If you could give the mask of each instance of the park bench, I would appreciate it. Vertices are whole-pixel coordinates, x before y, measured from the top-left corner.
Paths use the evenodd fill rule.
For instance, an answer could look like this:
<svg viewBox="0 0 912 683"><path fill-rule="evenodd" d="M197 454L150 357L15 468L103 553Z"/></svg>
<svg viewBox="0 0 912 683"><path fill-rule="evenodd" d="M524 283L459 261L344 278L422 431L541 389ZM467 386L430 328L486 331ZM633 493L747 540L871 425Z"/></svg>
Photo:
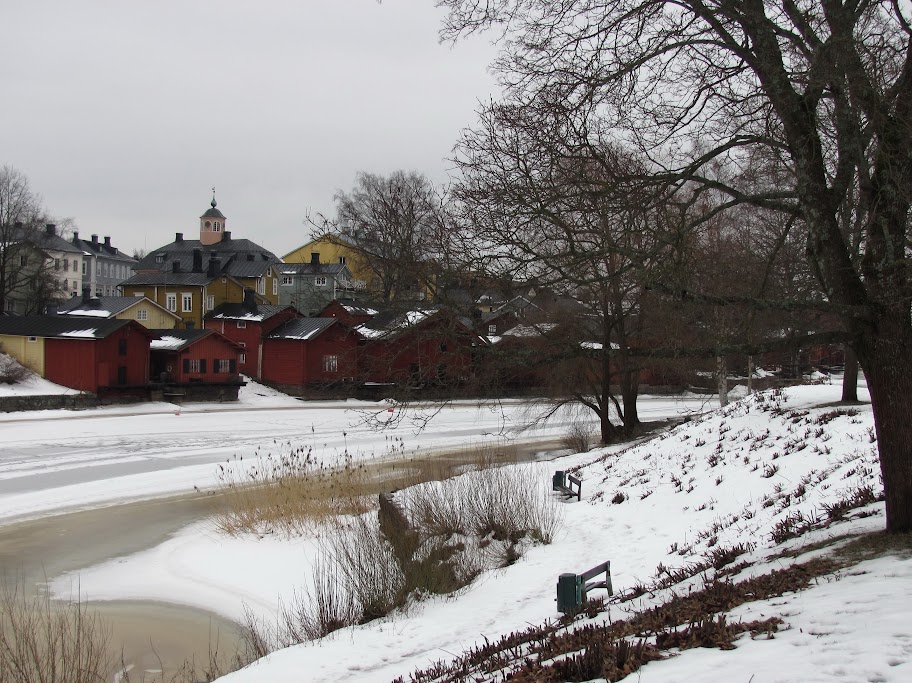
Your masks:
<svg viewBox="0 0 912 683"><path fill-rule="evenodd" d="M552 489L559 492L568 497L576 497L578 501L581 500L581 488L582 480L574 475L563 471L556 471L552 480Z"/></svg>
<svg viewBox="0 0 912 683"><path fill-rule="evenodd" d="M580 609L586 601L588 592L601 588L607 589L609 595L613 595L610 571L610 561L607 561L580 574L564 573L559 576L557 584L557 608L559 612L564 613L572 612ZM603 574L605 575L604 580L588 582L588 580Z"/></svg>

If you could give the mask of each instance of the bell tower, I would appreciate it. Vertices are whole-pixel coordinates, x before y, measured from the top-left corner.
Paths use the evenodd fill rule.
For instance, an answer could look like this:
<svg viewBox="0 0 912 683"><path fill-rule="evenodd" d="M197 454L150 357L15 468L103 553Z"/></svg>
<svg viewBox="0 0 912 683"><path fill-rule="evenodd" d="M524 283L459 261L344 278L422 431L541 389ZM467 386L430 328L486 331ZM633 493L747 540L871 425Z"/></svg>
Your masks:
<svg viewBox="0 0 912 683"><path fill-rule="evenodd" d="M217 204L215 196L215 188L213 187L213 192L212 199L210 203L211 208L206 211L200 218L200 242L202 246L207 246L219 243L222 239L224 233L226 220L225 216L216 208Z"/></svg>

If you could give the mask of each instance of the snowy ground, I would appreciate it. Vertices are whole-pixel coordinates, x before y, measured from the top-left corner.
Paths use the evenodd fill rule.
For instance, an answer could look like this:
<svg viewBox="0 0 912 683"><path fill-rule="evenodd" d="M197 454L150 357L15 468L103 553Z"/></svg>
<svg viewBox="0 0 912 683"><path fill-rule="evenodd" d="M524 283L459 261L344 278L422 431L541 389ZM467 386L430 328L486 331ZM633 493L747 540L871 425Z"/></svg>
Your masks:
<svg viewBox="0 0 912 683"><path fill-rule="evenodd" d="M880 489L870 406L839 415L822 405L839 399L839 385L791 388L782 400L747 399L635 448L599 450L537 465L548 481L553 470L582 466L584 501L564 504L564 524L553 545L533 547L515 565L484 575L456 598L432 599L386 619L341 631L320 641L282 650L222 680L231 683L301 681L388 681L439 660L447 660L475 644L555 618L554 585L560 572L583 570L610 558L617 592L654 581L657 565L676 568L697 561L713 549L748 543L753 550L742 557L756 563L744 576L788 565L792 559L773 558L772 530L824 515L825 508L863 486ZM882 556L829 576L808 590L740 607L733 616L747 620L779 615L786 623L774 639L739 638L735 651L689 649L666 661L649 663L631 677L638 681L912 681L912 562L907 554ZM245 602L255 613L268 618L306 582L316 545L313 539L224 538L205 522L187 528L155 549L58 579L53 588L63 596L78 582L84 599L136 598L173 601L206 608L237 619ZM873 503L864 509L873 516L841 522L786 543L790 548L804 541L883 529L883 504ZM460 421L480 419L465 411L440 430L458 428ZM600 619L622 617L629 604L616 606ZM647 593L638 602L645 608L660 596Z"/></svg>
<svg viewBox="0 0 912 683"><path fill-rule="evenodd" d="M503 439L543 439L564 436L572 420L592 418L562 415L526 431L520 429L540 411L519 400L479 405L473 402L456 402L443 408L425 430L418 429L434 411L419 406L404 408L394 404L357 401L303 402L253 382L241 390L239 403L221 404L194 403L179 407L166 402L104 407L81 411L53 410L0 414L0 524L64 510L98 506L151 497L192 492L195 486L206 490L216 483L217 466L236 455L248 459L274 450L287 443L312 447L316 455L331 465L344 451L357 458L381 458L396 454L460 447L469 443ZM668 419L705 409L704 398L644 397L640 414L643 420ZM379 432L369 423L391 421L388 429Z"/></svg>

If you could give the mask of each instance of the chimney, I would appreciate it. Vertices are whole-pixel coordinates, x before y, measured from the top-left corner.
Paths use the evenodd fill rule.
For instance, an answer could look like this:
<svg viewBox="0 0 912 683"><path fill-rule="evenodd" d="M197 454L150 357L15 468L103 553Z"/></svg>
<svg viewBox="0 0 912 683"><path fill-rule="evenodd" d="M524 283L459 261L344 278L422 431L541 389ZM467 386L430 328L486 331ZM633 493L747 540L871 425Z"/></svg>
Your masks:
<svg viewBox="0 0 912 683"><path fill-rule="evenodd" d="M221 260L218 256L218 251L211 251L207 269L207 275L210 277L216 277L221 271Z"/></svg>
<svg viewBox="0 0 912 683"><path fill-rule="evenodd" d="M109 236L105 236L104 241L104 246L107 251L113 251L113 248L111 244L111 237Z"/></svg>
<svg viewBox="0 0 912 683"><path fill-rule="evenodd" d="M101 305L100 298L96 296L91 297L88 303L89 307L95 309L99 309Z"/></svg>
<svg viewBox="0 0 912 683"><path fill-rule="evenodd" d="M97 234L92 234L91 236L91 240L93 248L97 250L99 245L98 236Z"/></svg>
<svg viewBox="0 0 912 683"><path fill-rule="evenodd" d="M257 305L255 301L254 294L254 290L249 288L245 288L243 296L243 308L254 313L257 309Z"/></svg>
<svg viewBox="0 0 912 683"><path fill-rule="evenodd" d="M310 260L311 265L316 267L320 265L320 253L316 252L311 252L311 262Z"/></svg>
<svg viewBox="0 0 912 683"><path fill-rule="evenodd" d="M76 231L74 231L73 234L73 242L74 244L78 243L79 239L79 233Z"/></svg>
<svg viewBox="0 0 912 683"><path fill-rule="evenodd" d="M183 233L178 232L175 236L175 242L179 242L178 243L183 241Z"/></svg>
<svg viewBox="0 0 912 683"><path fill-rule="evenodd" d="M55 236L56 234L56 225L51 223L49 223L45 225L46 234L49 236Z"/></svg>
<svg viewBox="0 0 912 683"><path fill-rule="evenodd" d="M199 248L194 248L192 253L193 255L193 261L192 272L197 273L203 272L202 263L202 250Z"/></svg>
<svg viewBox="0 0 912 683"><path fill-rule="evenodd" d="M87 305L91 297L91 288L88 286L84 286L82 289L82 304Z"/></svg>
<svg viewBox="0 0 912 683"><path fill-rule="evenodd" d="M174 260L172 263L172 272L176 273L180 273L181 269L180 260Z"/></svg>
<svg viewBox="0 0 912 683"><path fill-rule="evenodd" d="M232 240L231 239L231 232L229 231L224 231L223 234L222 240L223 242Z"/></svg>

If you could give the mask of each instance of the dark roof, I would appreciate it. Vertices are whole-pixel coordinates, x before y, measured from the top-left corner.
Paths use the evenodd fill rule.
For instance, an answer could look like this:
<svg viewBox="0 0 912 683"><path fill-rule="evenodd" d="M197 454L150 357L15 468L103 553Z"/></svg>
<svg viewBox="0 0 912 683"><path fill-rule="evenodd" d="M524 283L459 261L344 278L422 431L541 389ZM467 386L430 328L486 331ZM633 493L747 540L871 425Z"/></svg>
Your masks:
<svg viewBox="0 0 912 683"><path fill-rule="evenodd" d="M311 339L321 334L327 329L338 322L335 318L300 318L287 322L268 335L269 338L306 340Z"/></svg>
<svg viewBox="0 0 912 683"><path fill-rule="evenodd" d="M307 262L305 263L284 263L280 264L276 267L278 271L284 274L311 275L325 274L335 276L349 269L345 264L335 263L314 264Z"/></svg>
<svg viewBox="0 0 912 683"><path fill-rule="evenodd" d="M141 301L145 297L109 296L92 297L88 302L84 302L82 298L77 296L66 300L58 306L58 314L76 315L87 313L91 316L93 312L108 311L112 317Z"/></svg>
<svg viewBox="0 0 912 683"><path fill-rule="evenodd" d="M85 253L94 254L110 259L132 264L138 260L122 252L115 247L106 245L102 242L87 240L76 237L74 237L72 241L73 246L81 250Z"/></svg>
<svg viewBox="0 0 912 683"><path fill-rule="evenodd" d="M222 303L204 317L208 320L213 319L258 320L266 320L290 308L294 310L292 306L279 305L259 304L252 310L243 303Z"/></svg>
<svg viewBox="0 0 912 683"><path fill-rule="evenodd" d="M335 299L324 306L323 312L335 304L340 306L350 315L356 317L372 317L378 315L379 312L375 309L350 299Z"/></svg>
<svg viewBox="0 0 912 683"><path fill-rule="evenodd" d="M182 239L152 250L133 267L137 271L172 271L174 261L179 261L181 271L191 272L193 268L193 249L199 249L202 257L202 270L206 271L213 253L220 261L219 275L229 275L235 277L259 277L268 268L280 262L276 255L248 239L224 239L220 242L204 247L199 240Z"/></svg>
<svg viewBox="0 0 912 683"><path fill-rule="evenodd" d="M83 250L78 248L62 237L55 233L49 233L46 228L36 227L23 227L14 237L13 241L26 241L31 243L43 250L50 250L69 253L75 253L82 254Z"/></svg>
<svg viewBox="0 0 912 683"><path fill-rule="evenodd" d="M206 273L180 272L176 273L172 272L159 272L161 273L141 274L137 274L120 283L120 286L174 285L204 286L216 278L212 276L208 276Z"/></svg>
<svg viewBox="0 0 912 683"><path fill-rule="evenodd" d="M201 217L202 218L210 217L215 218L220 218L224 219L226 217L216 208L217 204L214 194L210 204L211 208L206 211Z"/></svg>
<svg viewBox="0 0 912 683"><path fill-rule="evenodd" d="M164 330L151 330L153 337L151 347L153 351L179 351L211 335L215 335L228 344L240 349L240 345L215 331L210 329L166 329Z"/></svg>
<svg viewBox="0 0 912 683"><path fill-rule="evenodd" d="M126 325L132 324L141 329L146 329L131 320L121 320L113 318L89 318L51 315L53 316L34 316L0 317L0 334L22 336L32 336L50 338L69 338L102 339L107 337Z"/></svg>

